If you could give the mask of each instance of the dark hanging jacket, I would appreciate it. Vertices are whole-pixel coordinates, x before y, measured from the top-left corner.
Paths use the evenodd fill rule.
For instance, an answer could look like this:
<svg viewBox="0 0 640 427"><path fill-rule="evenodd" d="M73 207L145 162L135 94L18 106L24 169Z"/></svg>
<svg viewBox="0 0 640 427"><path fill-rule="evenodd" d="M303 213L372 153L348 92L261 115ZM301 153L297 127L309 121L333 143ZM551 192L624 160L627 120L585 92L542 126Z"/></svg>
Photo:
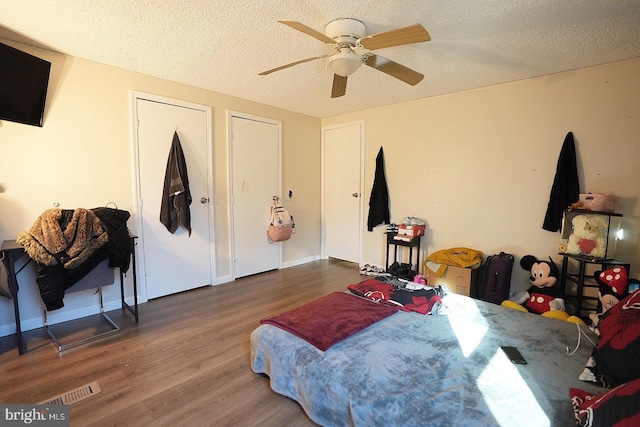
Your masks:
<svg viewBox="0 0 640 427"><path fill-rule="evenodd" d="M368 226L368 231L373 231L373 228L378 225L384 223L389 224L390 220L389 203L389 197L387 184L385 175L384 156L383 149L381 146L379 152L376 158L376 167L374 180L369 203Z"/></svg>
<svg viewBox="0 0 640 427"><path fill-rule="evenodd" d="M109 266L113 268L118 267L124 274L128 271L130 264L131 256L134 250L133 242L127 225L127 221L130 217L129 211L105 207L91 208L91 210L99 219L103 226L106 230L109 237L109 241L105 246L106 254L109 258Z"/></svg>
<svg viewBox="0 0 640 427"><path fill-rule="evenodd" d="M548 231L555 232L561 229L563 214L564 210L574 203L578 201L580 192L577 168L575 144L572 132L569 132L565 138L557 164L556 172L542 228Z"/></svg>
<svg viewBox="0 0 640 427"><path fill-rule="evenodd" d="M186 163L183 152L177 132L174 132L173 139L166 167L160 213L160 222L173 234L181 224L191 235L191 228L190 205L192 200L189 188L189 184Z"/></svg>

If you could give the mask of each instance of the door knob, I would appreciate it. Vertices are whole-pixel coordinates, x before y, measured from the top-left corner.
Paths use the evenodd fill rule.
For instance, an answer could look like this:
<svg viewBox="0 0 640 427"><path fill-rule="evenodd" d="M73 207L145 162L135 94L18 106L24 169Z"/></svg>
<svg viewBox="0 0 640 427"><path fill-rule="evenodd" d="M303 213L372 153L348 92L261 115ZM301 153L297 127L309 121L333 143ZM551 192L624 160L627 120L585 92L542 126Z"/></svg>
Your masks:
<svg viewBox="0 0 640 427"><path fill-rule="evenodd" d="M202 204L206 204L209 200L207 197L201 197L200 201Z"/></svg>
<svg viewBox="0 0 640 427"><path fill-rule="evenodd" d="M358 198L359 197L359 193L356 192L351 195L355 198Z"/></svg>

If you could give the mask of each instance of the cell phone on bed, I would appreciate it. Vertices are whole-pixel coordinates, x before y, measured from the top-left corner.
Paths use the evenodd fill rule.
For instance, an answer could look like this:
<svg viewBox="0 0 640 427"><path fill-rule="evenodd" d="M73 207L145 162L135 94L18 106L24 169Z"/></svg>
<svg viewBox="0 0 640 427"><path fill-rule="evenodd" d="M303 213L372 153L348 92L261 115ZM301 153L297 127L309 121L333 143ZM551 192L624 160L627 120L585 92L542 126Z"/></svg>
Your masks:
<svg viewBox="0 0 640 427"><path fill-rule="evenodd" d="M505 353L510 360L515 364L527 364L527 362L519 351L516 347L508 346L502 346L501 348Z"/></svg>

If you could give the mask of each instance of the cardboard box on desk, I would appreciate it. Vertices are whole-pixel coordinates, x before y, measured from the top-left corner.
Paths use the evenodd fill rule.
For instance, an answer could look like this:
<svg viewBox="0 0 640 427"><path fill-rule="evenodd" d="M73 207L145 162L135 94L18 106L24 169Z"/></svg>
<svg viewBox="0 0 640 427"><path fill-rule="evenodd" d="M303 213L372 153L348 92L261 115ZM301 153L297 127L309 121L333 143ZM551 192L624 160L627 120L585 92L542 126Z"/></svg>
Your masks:
<svg viewBox="0 0 640 427"><path fill-rule="evenodd" d="M427 269L428 275L428 282L429 286L443 285L453 292L460 295L471 296L472 290L475 290L478 269L465 268L453 266L448 266L442 277L437 277L434 273Z"/></svg>

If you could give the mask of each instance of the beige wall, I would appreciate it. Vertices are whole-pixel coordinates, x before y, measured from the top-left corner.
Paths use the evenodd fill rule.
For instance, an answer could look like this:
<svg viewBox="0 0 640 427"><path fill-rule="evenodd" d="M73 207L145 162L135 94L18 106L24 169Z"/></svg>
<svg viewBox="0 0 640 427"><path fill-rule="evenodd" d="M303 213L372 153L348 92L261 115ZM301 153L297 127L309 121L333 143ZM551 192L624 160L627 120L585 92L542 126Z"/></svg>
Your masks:
<svg viewBox="0 0 640 427"><path fill-rule="evenodd" d="M504 249L517 255L555 256L559 235L540 229L564 135L572 130L576 137L581 184L584 191L614 193L622 197L618 210L623 213L627 239L618 248L618 256L632 263L632 274L640 277L640 191L635 174L640 162L640 101L640 58L581 70L354 113L323 120L99 64L13 43L5 42L53 62L44 128L0 121L0 239L13 239L56 201L64 208L93 207L115 202L119 208L135 212L129 102L130 89L212 106L217 279L230 275L226 121L228 109L282 121L283 190L294 189L295 198L284 200L297 222L297 235L284 246L283 260L286 266L320 256L320 130L322 126L364 119L367 128L365 189L368 202L378 148L384 145L393 221L401 221L406 215L426 218L430 228L424 253L455 246L469 246L490 254ZM365 234L364 261L381 265L384 259L383 226ZM13 332L12 304L0 298L0 336ZM39 303L21 305L25 328L41 326ZM88 305L86 297L64 298L71 311ZM26 301L39 301L34 285L20 288ZM515 267L514 288L528 286L524 272ZM114 303L118 292L109 289L107 299Z"/></svg>
<svg viewBox="0 0 640 427"><path fill-rule="evenodd" d="M612 193L621 197L617 211L624 214L625 240L618 247L617 255L632 264L632 274L640 277L640 105L640 58L631 60L364 111L323 120L323 126L362 119L366 120L366 151L365 196L368 203L375 167L375 158L380 146L384 147L392 220L398 222L408 215L424 218L429 224L428 236L421 241L428 247L422 257L436 250L462 246L478 249L488 255L502 250L516 254L517 260L528 253L543 259L551 255L560 263L557 253L558 233L550 233L541 229L561 147L567 131L573 131L576 143L580 183L582 192ZM365 232L364 262L382 265L384 261L384 227L377 227L372 233ZM524 271L516 264L512 288L530 287Z"/></svg>
<svg viewBox="0 0 640 427"><path fill-rule="evenodd" d="M294 188L295 197L284 201L297 222L297 234L283 248L283 261L287 266L320 255L320 120L315 118L224 95L187 86L11 42L3 42L52 62L52 71L44 125L40 128L0 120L0 236L1 240L14 239L18 232L29 228L40 214L57 202L64 208L103 206L109 202L115 202L119 208L135 212L129 100L129 90L135 90L212 106L216 255L218 280L227 280L231 274L229 236L227 164L227 109L282 121L283 189ZM39 304L32 306L24 301L37 300L36 288L24 285L22 302L23 320L40 316ZM13 331L13 313L11 301L0 298L0 336L3 326L9 325ZM73 295L64 302L71 309L94 303ZM128 223L135 233L135 220ZM117 295L110 295L114 302Z"/></svg>

